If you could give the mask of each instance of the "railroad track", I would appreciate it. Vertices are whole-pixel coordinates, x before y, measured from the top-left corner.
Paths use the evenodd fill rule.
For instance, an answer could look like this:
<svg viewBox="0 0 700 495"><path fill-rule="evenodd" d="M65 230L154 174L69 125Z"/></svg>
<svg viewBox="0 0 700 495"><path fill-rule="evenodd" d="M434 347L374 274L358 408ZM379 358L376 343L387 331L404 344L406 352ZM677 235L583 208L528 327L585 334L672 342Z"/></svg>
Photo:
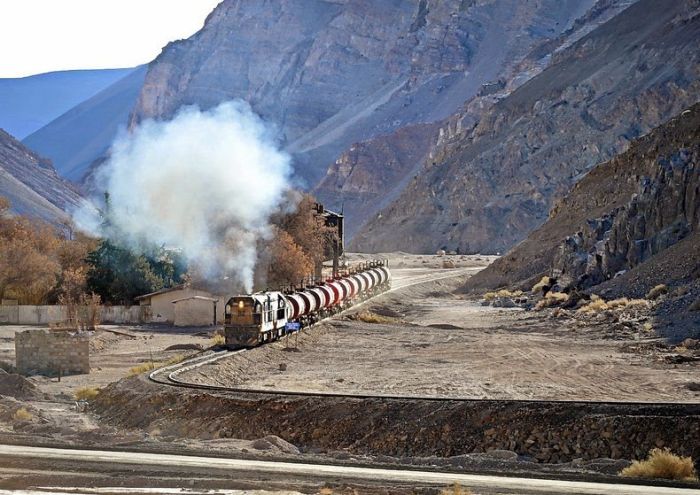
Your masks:
<svg viewBox="0 0 700 495"><path fill-rule="evenodd" d="M333 398L368 399L414 401L461 402L482 403L497 402L519 404L548 404L587 405L596 404L600 405L649 406L678 406L683 408L686 414L700 415L700 403L636 401L615 401L568 399L496 399L465 397L425 396L386 394L374 394L331 392L307 392L291 390L276 390L239 387L228 387L223 385L205 384L191 382L180 376L184 373L248 351L245 349L208 352L176 364L163 367L151 372L148 377L152 382L177 388L203 390L223 393L274 396L287 396ZM452 269L449 274L427 274L416 277L395 279L392 288L330 317L324 319L306 328L311 328L319 324L358 309L381 296L416 285L432 282L467 274L474 269Z"/></svg>
<svg viewBox="0 0 700 495"><path fill-rule="evenodd" d="M180 374L247 351L245 349L231 351L227 350L202 354L173 365L166 366L152 371L149 375L150 380L157 383L176 387L235 392L242 392L250 389L243 389L213 385L196 384L185 380L179 377ZM400 277L392 281L392 285L390 289L365 300L337 314L321 320L307 328L312 328L316 325L360 308L370 302L383 295L413 286L455 277L473 272L475 268L463 268L459 269L451 269L445 274L446 270L439 273L425 274L414 277ZM252 393L278 393L277 391L261 390L256 390ZM305 395L304 393L294 392L280 392L280 395L290 394L295 395Z"/></svg>

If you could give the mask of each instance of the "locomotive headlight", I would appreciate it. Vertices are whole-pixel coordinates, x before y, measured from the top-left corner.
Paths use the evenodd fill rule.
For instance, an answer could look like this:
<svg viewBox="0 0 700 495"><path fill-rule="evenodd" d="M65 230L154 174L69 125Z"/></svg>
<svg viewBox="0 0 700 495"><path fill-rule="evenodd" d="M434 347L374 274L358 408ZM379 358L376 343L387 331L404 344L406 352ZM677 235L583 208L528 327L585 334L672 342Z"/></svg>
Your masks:
<svg viewBox="0 0 700 495"><path fill-rule="evenodd" d="M241 299L238 303L238 307L239 311L242 311L244 308L244 301L242 300Z"/></svg>

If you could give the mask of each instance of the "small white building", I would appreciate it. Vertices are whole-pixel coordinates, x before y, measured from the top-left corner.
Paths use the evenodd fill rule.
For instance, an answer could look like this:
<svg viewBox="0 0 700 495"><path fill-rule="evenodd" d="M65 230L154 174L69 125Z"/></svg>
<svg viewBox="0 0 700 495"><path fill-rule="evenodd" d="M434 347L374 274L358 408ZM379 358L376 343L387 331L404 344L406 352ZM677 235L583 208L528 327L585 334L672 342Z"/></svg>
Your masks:
<svg viewBox="0 0 700 495"><path fill-rule="evenodd" d="M217 307L218 299L206 296L194 295L171 301L174 308L174 325L182 327L195 327L200 326L215 325L217 320Z"/></svg>

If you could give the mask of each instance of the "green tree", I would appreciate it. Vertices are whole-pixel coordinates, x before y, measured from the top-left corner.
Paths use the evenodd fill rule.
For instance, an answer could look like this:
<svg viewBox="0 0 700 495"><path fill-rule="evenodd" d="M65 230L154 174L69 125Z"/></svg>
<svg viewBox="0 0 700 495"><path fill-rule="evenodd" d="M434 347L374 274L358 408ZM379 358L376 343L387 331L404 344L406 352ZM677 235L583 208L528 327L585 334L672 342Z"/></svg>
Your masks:
<svg viewBox="0 0 700 495"><path fill-rule="evenodd" d="M161 247L146 255L146 257L155 275L162 279L165 287L170 287L181 282L187 270L187 264L183 256L179 252Z"/></svg>
<svg viewBox="0 0 700 495"><path fill-rule="evenodd" d="M97 249L88 254L87 261L89 266L86 283L88 291L100 295L103 301L116 304L131 304L136 296L159 290L166 286L166 281L155 272L147 257L134 254L129 250L119 246L108 240L103 240Z"/></svg>

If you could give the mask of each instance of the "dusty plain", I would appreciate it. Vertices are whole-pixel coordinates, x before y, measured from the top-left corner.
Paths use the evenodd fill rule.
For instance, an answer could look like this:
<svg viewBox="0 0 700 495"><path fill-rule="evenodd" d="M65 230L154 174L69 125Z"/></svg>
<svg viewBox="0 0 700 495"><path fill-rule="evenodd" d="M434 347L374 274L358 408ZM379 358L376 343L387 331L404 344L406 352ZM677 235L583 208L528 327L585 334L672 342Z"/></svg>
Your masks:
<svg viewBox="0 0 700 495"><path fill-rule="evenodd" d="M638 318L626 325L569 316L553 318L550 311L535 312L514 308L493 308L454 292L487 258L448 256L443 258L391 255L394 290L346 314L310 329L295 337L241 353L207 366L203 366L180 376L194 382L262 390L493 399L534 399L595 401L700 402L700 367L697 362L674 363L668 361L675 350L644 328L645 318ZM456 275L427 283L414 284L429 274ZM366 312L381 316L379 323L362 321ZM455 268L442 269L442 262L454 263Z"/></svg>
<svg viewBox="0 0 700 495"><path fill-rule="evenodd" d="M617 326L513 308L492 308L458 293L465 280L494 259L486 256L419 256L396 253L387 255L394 279L391 291L287 340L240 353L180 376L196 382L263 390L454 398L656 401L700 403L700 367L697 362L674 363L667 358L678 352L643 328L645 320ZM241 395L237 407L259 407L258 416L272 418L273 411L292 407L300 418L326 407L328 415L312 433L291 415L289 427L262 429L247 424L244 436L226 435L227 421L209 421L217 416L217 404L231 404L227 397L182 391L147 382L146 373L129 377L134 366L191 356L212 347L215 328L176 329L158 326L104 326L91 336L91 374L61 377L30 376L27 381L36 387L24 396L9 388L0 394L0 443L71 446L234 457L395 466L416 466L462 472L525 473L546 476L614 478L626 460L589 458L551 464L498 447L494 452L475 452L425 446L418 457L402 450L400 438L382 437L373 451L333 443L333 413L359 407L351 401L328 406L320 399L293 401ZM194 474L138 468L110 472L88 464L26 464L0 457L0 490L41 486L172 487L250 489L296 490L305 493L439 493L440 487L334 482L320 479L203 473ZM10 365L14 362L14 332L30 327L0 326L0 361ZM108 404L77 403L73 394L82 387L112 389ZM29 410L30 419L18 419L15 413L20 407ZM379 316L381 323L363 322L363 314ZM381 416L385 406L381 401L369 405ZM365 255L352 255L352 263L372 258ZM384 446L393 445L395 452L379 455ZM482 489L473 493L507 493ZM492 403L493 412L502 409Z"/></svg>

